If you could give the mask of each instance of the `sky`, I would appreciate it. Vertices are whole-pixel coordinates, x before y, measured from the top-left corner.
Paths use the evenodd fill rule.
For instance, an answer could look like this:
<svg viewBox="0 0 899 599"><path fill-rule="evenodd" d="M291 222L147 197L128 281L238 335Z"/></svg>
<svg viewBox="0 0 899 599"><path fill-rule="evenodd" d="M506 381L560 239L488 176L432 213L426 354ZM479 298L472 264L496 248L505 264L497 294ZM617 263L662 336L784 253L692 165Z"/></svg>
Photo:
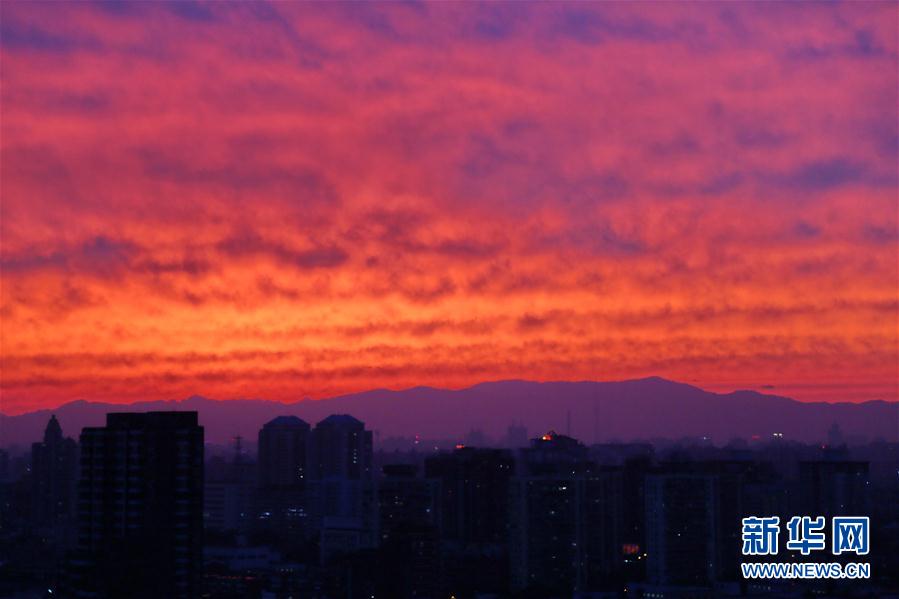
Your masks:
<svg viewBox="0 0 899 599"><path fill-rule="evenodd" d="M203 395L215 398L315 399L372 388L462 387L488 380L615 380L657 375L715 390L752 389L813 401L899 400L899 203L897 199L897 17L897 3L328 3L6 3L0 8L0 410L10 415L79 399L121 402Z"/></svg>

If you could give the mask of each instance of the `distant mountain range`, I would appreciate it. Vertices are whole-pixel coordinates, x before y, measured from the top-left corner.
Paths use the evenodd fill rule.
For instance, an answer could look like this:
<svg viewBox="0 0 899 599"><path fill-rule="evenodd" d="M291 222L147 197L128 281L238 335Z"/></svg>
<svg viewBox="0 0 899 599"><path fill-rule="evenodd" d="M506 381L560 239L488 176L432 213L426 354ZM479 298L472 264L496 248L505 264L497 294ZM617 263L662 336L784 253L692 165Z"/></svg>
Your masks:
<svg viewBox="0 0 899 599"><path fill-rule="evenodd" d="M107 411L197 410L206 431L206 442L223 443L237 434L254 441L262 424L279 415L296 415L313 424L332 413L348 413L362 420L382 437L419 435L427 439L460 439L473 429L498 439L512 423L525 425L531 437L551 429L569 433L585 442L709 436L717 444L735 437L769 437L777 431L787 439L815 442L825 440L829 428L837 422L846 438L899 440L899 402L873 401L861 403L809 403L747 390L723 394L714 393L692 386L655 377L617 382L553 382L505 381L482 383L459 391L421 387L398 391L374 390L322 400L304 400L292 403L258 400L214 400L196 396L178 401L150 401L128 405L74 401L53 410L42 410L15 416L0 415L0 446L27 444L39 439L51 414L56 414L66 435L77 437L84 426L103 425Z"/></svg>

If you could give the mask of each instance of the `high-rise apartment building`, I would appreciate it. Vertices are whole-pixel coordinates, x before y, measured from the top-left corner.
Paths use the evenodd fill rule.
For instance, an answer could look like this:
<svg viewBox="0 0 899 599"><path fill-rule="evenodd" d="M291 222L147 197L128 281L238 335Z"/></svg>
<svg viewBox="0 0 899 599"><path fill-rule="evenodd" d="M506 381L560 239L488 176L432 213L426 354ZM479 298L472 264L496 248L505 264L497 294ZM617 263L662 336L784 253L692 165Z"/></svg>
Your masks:
<svg viewBox="0 0 899 599"><path fill-rule="evenodd" d="M85 428L81 435L81 474L79 484L78 534L79 558L75 564L75 596L124 597L194 597L199 596L202 564L203 454L203 428L199 426L196 412L150 412L146 413L109 413L105 427Z"/></svg>

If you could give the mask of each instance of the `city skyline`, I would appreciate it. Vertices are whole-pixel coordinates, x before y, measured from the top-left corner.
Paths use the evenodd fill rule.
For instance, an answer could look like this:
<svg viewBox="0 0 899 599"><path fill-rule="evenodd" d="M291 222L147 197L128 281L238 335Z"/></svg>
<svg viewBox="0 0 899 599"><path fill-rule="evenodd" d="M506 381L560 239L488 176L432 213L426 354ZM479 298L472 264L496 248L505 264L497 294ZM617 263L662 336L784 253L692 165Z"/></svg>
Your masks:
<svg viewBox="0 0 899 599"><path fill-rule="evenodd" d="M897 5L893 3L310 4L98 3L53 4L3 2L0 38L2 133L0 340L2 412L21 413L80 399L125 402L205 395L219 398L260 397L284 401L380 388L466 387L486 379L613 380L660 376L719 391L763 388L804 401L899 400L897 229Z"/></svg>
<svg viewBox="0 0 899 599"><path fill-rule="evenodd" d="M834 427L825 443L803 443L777 436L719 447L697 438L670 443L625 442L595 443L553 431L530 437L519 427L499 446L483 442L445 447L377 447L368 424L347 413L306 420L280 414L260 424L254 452L238 436L222 447L209 443L198 411L162 411L105 413L105 426L85 426L76 440L65 437L56 417L46 418L43 439L32 444L30 454L0 449L0 558L0 590L16 597L208 597L218 599L277 597L477 597L485 595L526 599L572 596L646 597L845 596L877 596L896 590L895 524L899 519L894 482L899 443L882 441L855 443ZM820 559L837 561L848 574L871 546L878 548L846 580L752 580L749 570L773 565L766 556L782 554L813 569ZM752 526L764 519L774 531L794 513L813 513L842 526L863 526L832 537L833 556L823 538L804 537L791 525L764 546ZM746 513L774 514L771 518L742 517Z"/></svg>

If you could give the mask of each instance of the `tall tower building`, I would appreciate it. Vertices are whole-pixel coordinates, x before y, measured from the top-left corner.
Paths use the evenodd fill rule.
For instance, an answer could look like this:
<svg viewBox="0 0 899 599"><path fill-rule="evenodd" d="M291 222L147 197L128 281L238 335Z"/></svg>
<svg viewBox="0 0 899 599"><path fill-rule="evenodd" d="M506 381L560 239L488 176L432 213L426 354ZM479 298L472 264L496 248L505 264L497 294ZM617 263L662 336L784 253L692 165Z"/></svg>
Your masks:
<svg viewBox="0 0 899 599"><path fill-rule="evenodd" d="M32 444L31 459L32 485L32 500L31 521L35 531L51 540L58 549L65 549L74 539L74 523L78 461L78 447L73 439L63 437L61 427L55 416L51 416L46 428L43 441Z"/></svg>
<svg viewBox="0 0 899 599"><path fill-rule="evenodd" d="M608 590L610 575L618 568L619 527L622 516L621 498L622 492L620 472L600 469L588 459L586 447L571 437L550 432L532 441L531 447L519 451L522 458L518 475L511 480L509 519L510 545L510 576L513 590L529 589L536 593L563 592L568 594L589 591Z"/></svg>
<svg viewBox="0 0 899 599"><path fill-rule="evenodd" d="M202 566L203 452L203 428L198 425L197 412L108 413L106 427L86 428L81 433L81 475L79 483L79 560L76 564L76 596L125 597L194 597L199 596Z"/></svg>
<svg viewBox="0 0 899 599"><path fill-rule="evenodd" d="M417 466L410 464L384 465L378 492L379 498L379 515L380 547L386 579L390 581L389 595L397 597L440 597L440 575L438 521L439 506L437 493L439 485L438 481L417 477Z"/></svg>
<svg viewBox="0 0 899 599"><path fill-rule="evenodd" d="M372 473L372 432L366 429L362 422L349 415L331 415L318 423L312 433L309 497L313 506L314 520L321 533L320 544L323 560L327 560L331 555L348 552L364 547L373 547L376 543L377 514Z"/></svg>
<svg viewBox="0 0 899 599"><path fill-rule="evenodd" d="M438 505L443 567L447 580L462 582L469 586L447 589L451 592L466 596L481 592L508 595L507 581L508 559L507 551L509 504L509 481L514 472L515 461L510 451L498 449L481 449L462 447L451 452L434 455L425 459L425 476L438 483Z"/></svg>
<svg viewBox="0 0 899 599"><path fill-rule="evenodd" d="M257 521L283 539L290 542L298 540L306 534L308 526L309 510L306 494L309 473L310 425L296 416L279 416L264 425L258 435L258 483L256 507Z"/></svg>

